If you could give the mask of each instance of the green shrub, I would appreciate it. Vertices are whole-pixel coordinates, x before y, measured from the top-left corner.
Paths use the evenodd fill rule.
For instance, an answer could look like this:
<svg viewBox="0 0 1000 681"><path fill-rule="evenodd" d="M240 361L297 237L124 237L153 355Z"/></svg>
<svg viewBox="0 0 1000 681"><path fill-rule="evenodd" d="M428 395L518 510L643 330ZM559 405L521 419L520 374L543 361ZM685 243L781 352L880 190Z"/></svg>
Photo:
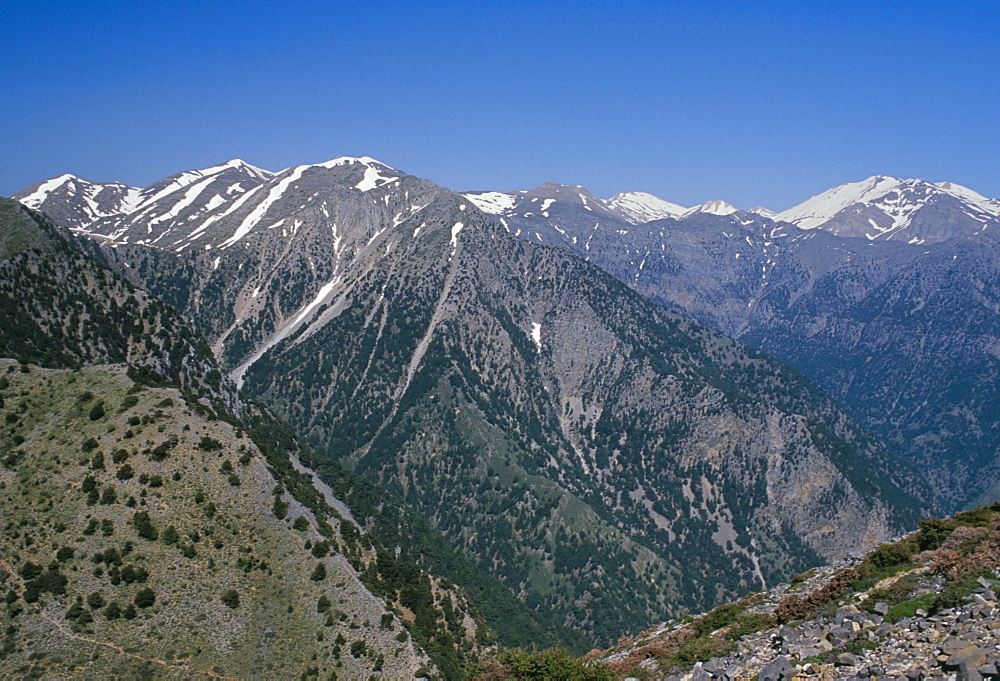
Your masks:
<svg viewBox="0 0 1000 681"><path fill-rule="evenodd" d="M158 537L158 532L152 524L147 511L141 511L134 514L132 522L139 536L147 540L155 541Z"/></svg>
<svg viewBox="0 0 1000 681"><path fill-rule="evenodd" d="M603 664L586 662L572 657L566 650L560 649L547 650L529 653L516 648L502 653L495 658L494 668L487 671L493 672L495 678L508 679L556 679L568 681L600 681L611 680L616 678Z"/></svg>
<svg viewBox="0 0 1000 681"><path fill-rule="evenodd" d="M171 545L177 544L180 538L175 526L171 525L163 531L160 537L164 544Z"/></svg>
<svg viewBox="0 0 1000 681"><path fill-rule="evenodd" d="M147 587L140 590L135 596L133 600L136 607L143 608L151 607L155 603L156 597L155 592L151 589Z"/></svg>
<svg viewBox="0 0 1000 681"><path fill-rule="evenodd" d="M894 624L900 620L906 618L914 617L917 610L923 610L929 613L936 610L938 597L937 594L930 593L923 595L916 599L897 603L890 608L884 617L884 621L890 624Z"/></svg>
<svg viewBox="0 0 1000 681"><path fill-rule="evenodd" d="M222 595L220 599L226 606L234 609L238 607L240 602L239 595L236 590L231 588L225 591Z"/></svg>
<svg viewBox="0 0 1000 681"><path fill-rule="evenodd" d="M908 564L912 559L914 551L904 542L898 542L893 544L882 545L873 551L867 556L866 561L876 570L883 570L887 568Z"/></svg>
<svg viewBox="0 0 1000 681"><path fill-rule="evenodd" d="M105 411L103 403L96 403L90 410L88 414L89 419L95 421L100 419L105 415Z"/></svg>
<svg viewBox="0 0 1000 681"><path fill-rule="evenodd" d="M197 445L199 449L208 452L222 450L222 443L215 439L207 436L203 436Z"/></svg>
<svg viewBox="0 0 1000 681"><path fill-rule="evenodd" d="M979 585L977 580L980 576L989 579L995 579L995 575L990 570L984 569L976 569L961 573L952 579L948 580L940 594L937 603L937 609L942 610L957 607L963 605L965 601Z"/></svg>

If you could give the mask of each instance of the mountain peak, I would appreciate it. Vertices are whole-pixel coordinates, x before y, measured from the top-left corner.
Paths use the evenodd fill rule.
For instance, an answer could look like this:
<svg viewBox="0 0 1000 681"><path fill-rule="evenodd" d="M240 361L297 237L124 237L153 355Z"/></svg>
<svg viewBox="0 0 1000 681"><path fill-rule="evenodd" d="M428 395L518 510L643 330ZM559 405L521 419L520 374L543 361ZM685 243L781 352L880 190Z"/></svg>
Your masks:
<svg viewBox="0 0 1000 681"><path fill-rule="evenodd" d="M756 206L751 208L749 212L771 219L775 219L779 215L775 212L763 206Z"/></svg>
<svg viewBox="0 0 1000 681"><path fill-rule="evenodd" d="M606 203L609 208L625 217L629 221L637 224L665 218L677 218L684 214L688 209L683 206L662 199L652 194L644 192L621 192L610 198Z"/></svg>
<svg viewBox="0 0 1000 681"><path fill-rule="evenodd" d="M711 200L693 207L683 213L683 218L697 214L704 213L723 216L738 212L736 208L730 204L722 200Z"/></svg>
<svg viewBox="0 0 1000 681"><path fill-rule="evenodd" d="M341 156L324 162L310 165L305 167L318 167L331 168L343 165L348 165L358 163L367 166L377 166L398 172L395 168L368 156L357 157Z"/></svg>
<svg viewBox="0 0 1000 681"><path fill-rule="evenodd" d="M923 243L941 241L958 235L977 233L988 223L1000 217L1000 201L986 198L962 186L949 182L932 183L921 179L901 179L893 176L875 175L861 181L840 185L819 194L800 204L778 214L777 219L792 223L803 229L822 228L840 236L864 237L870 240L905 239L913 243Z"/></svg>

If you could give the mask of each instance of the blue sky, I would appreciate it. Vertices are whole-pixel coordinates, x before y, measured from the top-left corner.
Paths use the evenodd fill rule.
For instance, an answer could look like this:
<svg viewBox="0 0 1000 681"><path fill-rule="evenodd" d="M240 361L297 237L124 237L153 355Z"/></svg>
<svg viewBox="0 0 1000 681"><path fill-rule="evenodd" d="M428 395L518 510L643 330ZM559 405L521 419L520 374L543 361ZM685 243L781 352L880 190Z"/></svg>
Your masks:
<svg viewBox="0 0 1000 681"><path fill-rule="evenodd" d="M529 188L547 180L584 185L600 197L627 190L648 191L686 206L721 197L744 209L760 204L780 211L834 185L878 174L953 181L1000 198L1000 2L504 2L295 2L7 2L0 4L0 73L6 88L0 111L0 195L65 171L98 181L120 180L140 187L175 172L237 157L270 170L346 155L366 155L457 190Z"/></svg>

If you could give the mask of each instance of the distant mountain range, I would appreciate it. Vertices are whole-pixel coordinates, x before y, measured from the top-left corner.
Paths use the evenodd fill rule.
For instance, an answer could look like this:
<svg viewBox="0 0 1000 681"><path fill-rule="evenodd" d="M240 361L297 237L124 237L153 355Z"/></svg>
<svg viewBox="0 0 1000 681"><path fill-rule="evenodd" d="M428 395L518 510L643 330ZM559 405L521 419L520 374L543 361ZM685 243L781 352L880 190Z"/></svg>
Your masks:
<svg viewBox="0 0 1000 681"><path fill-rule="evenodd" d="M604 203L581 188L547 184L526 192L466 194L514 234L529 241L568 249L596 264L652 300L692 316L797 367L840 402L852 414L927 475L947 508L991 501L1000 494L1000 264L1000 203L958 185L878 176L830 190L778 215L762 209L738 211L720 201L686 209L643 194L623 213L620 196Z"/></svg>
<svg viewBox="0 0 1000 681"><path fill-rule="evenodd" d="M924 513L929 492L916 474L796 371L710 328L629 290L608 258L608 274L595 266L597 251L617 252L652 269L627 240L648 230L755 220L778 229L797 229L716 201L663 218L680 207L636 193L601 202L583 189L548 185L524 193L461 195L368 158L345 158L268 173L239 161L176 175L143 189L95 184L63 175L17 193L16 198L102 246L103 256L135 284L179 309L206 336L215 356L248 398L259 399L289 421L318 454L388 488L444 535L453 547L533 609L602 642L685 608L699 609L760 583L772 584L817 561L868 547L912 524ZM350 509L361 524L377 523L381 505ZM536 243L573 246L584 258Z"/></svg>

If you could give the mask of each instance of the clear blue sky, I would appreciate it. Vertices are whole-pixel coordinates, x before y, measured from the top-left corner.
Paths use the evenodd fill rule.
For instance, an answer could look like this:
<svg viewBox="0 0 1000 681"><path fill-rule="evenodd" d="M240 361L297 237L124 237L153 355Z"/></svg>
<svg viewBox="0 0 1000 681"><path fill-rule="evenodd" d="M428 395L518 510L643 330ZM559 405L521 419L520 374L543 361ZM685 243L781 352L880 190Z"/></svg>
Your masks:
<svg viewBox="0 0 1000 681"><path fill-rule="evenodd" d="M344 155L367 155L455 189L520 189L549 180L586 186L601 197L625 190L645 190L686 205L721 197L744 209L761 203L778 211L836 184L878 173L956 182L1000 198L1000 2L886 2L433 2L25 2L0 2L0 74L5 88L0 111L0 195L65 171L98 181L118 180L141 186L175 172L238 157L272 170Z"/></svg>

